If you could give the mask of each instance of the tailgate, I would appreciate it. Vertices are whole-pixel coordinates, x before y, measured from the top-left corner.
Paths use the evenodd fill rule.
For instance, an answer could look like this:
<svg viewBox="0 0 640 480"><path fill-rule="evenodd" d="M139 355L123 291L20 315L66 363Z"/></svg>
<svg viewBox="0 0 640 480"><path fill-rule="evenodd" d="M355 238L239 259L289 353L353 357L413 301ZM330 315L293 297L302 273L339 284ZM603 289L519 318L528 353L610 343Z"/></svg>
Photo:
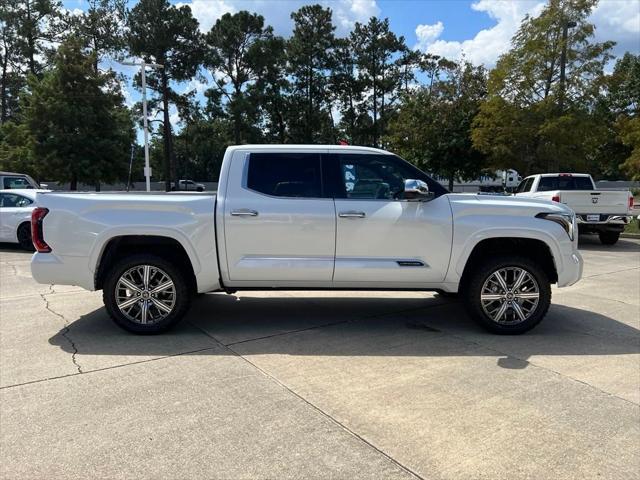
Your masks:
<svg viewBox="0 0 640 480"><path fill-rule="evenodd" d="M560 191L560 202L570 207L578 214L616 214L623 215L628 214L629 208L629 193L626 191Z"/></svg>

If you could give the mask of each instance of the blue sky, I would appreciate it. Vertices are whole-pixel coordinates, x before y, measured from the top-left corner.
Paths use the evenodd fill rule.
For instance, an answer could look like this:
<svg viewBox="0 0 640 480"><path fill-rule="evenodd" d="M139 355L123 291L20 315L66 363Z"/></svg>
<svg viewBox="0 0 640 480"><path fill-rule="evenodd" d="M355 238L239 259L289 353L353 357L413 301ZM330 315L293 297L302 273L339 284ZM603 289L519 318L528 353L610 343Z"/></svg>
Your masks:
<svg viewBox="0 0 640 480"><path fill-rule="evenodd" d="M204 31L208 31L217 18L226 12L249 10L262 14L268 24L273 26L277 34L289 37L292 26L290 13L305 4L319 3L332 8L338 35L346 35L352 29L355 22L366 22L371 16L388 17L392 29L396 34L404 36L408 45L419 50L456 59L463 55L473 63L492 67L500 55L509 49L509 42L526 14L536 15L544 5L544 0L290 0L172 0L174 4L189 5ZM613 40L618 43L613 52L618 56L627 51L640 54L640 0L600 0L589 20L596 25L596 41ZM85 9L87 5L85 0L64 0L64 5L68 10ZM126 94L130 103L139 99L139 94L128 85ZM201 92L206 86L193 82L182 87L177 90L198 88ZM133 68L118 67L117 69L131 75ZM179 121L175 110L172 114L172 124Z"/></svg>

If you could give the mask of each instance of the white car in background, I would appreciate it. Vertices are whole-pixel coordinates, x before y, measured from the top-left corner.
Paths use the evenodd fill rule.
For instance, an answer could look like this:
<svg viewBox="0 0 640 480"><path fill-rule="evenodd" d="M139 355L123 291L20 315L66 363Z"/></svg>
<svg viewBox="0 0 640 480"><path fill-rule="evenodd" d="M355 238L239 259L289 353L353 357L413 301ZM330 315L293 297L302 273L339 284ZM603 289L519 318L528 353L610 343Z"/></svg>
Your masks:
<svg viewBox="0 0 640 480"><path fill-rule="evenodd" d="M0 242L18 243L24 249L33 251L34 249L31 239L31 213L35 207L34 203L37 192L45 192L48 190L34 189L11 189L9 190L0 190Z"/></svg>

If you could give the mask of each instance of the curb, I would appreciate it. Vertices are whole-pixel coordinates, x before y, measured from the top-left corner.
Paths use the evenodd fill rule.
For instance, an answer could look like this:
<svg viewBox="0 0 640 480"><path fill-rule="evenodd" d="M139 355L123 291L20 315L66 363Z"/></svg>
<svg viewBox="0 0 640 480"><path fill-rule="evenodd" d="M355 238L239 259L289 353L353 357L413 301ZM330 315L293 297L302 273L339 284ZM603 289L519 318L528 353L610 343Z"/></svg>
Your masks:
<svg viewBox="0 0 640 480"><path fill-rule="evenodd" d="M640 239L640 234L632 233L621 233L620 236L621 238L625 238Z"/></svg>

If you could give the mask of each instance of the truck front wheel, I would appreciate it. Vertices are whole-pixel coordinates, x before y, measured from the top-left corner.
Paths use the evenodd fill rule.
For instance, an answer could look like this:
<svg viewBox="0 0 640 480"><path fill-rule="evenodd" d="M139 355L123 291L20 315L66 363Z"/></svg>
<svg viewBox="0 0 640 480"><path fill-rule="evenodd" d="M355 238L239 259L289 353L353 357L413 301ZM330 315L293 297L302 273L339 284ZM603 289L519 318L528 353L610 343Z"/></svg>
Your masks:
<svg viewBox="0 0 640 480"><path fill-rule="evenodd" d="M525 257L514 255L506 255L492 258L484 262L471 273L464 289L465 306L472 318L489 331L499 334L521 334L533 328L544 318L550 305L551 291L549 279L543 270L533 261Z"/></svg>
<svg viewBox="0 0 640 480"><path fill-rule="evenodd" d="M619 240L620 234L620 232L610 231L604 231L599 233L599 237L602 244L607 245L611 245L615 244Z"/></svg>
<svg viewBox="0 0 640 480"><path fill-rule="evenodd" d="M128 331L139 334L155 334L163 332L174 326L186 313L190 304L190 296L187 282L182 272L171 263L157 256L145 254L138 254L124 258L111 268L106 276L103 287L103 301L108 312L116 324Z"/></svg>

